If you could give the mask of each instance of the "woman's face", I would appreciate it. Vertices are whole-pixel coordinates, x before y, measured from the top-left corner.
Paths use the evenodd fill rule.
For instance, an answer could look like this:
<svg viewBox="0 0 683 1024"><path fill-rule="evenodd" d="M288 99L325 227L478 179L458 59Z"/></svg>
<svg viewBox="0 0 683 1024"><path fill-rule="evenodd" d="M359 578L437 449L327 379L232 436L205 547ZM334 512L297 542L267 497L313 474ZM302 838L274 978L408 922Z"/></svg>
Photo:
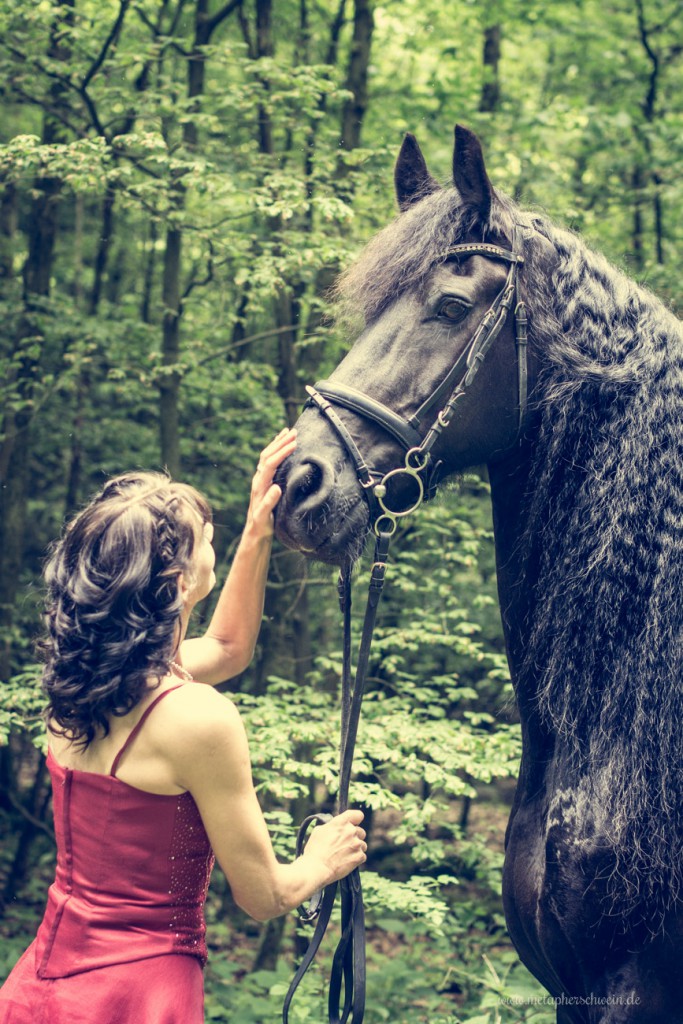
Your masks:
<svg viewBox="0 0 683 1024"><path fill-rule="evenodd" d="M194 554L194 578L188 594L188 599L193 605L207 596L216 584L215 566L216 558L212 543L214 532L214 528L212 522L202 523Z"/></svg>

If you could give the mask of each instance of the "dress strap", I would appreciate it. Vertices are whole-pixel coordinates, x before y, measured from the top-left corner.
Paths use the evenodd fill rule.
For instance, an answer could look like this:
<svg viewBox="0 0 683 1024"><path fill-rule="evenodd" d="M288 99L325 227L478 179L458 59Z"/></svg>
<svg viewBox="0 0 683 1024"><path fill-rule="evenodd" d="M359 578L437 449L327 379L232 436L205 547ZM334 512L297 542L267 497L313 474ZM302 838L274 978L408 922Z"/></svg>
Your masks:
<svg viewBox="0 0 683 1024"><path fill-rule="evenodd" d="M131 731L118 752L115 757L111 767L110 776L115 777L121 757L126 751L137 736L149 715L159 702L170 693L186 684L180 683L175 686L169 688L161 692L146 708L137 723Z"/></svg>

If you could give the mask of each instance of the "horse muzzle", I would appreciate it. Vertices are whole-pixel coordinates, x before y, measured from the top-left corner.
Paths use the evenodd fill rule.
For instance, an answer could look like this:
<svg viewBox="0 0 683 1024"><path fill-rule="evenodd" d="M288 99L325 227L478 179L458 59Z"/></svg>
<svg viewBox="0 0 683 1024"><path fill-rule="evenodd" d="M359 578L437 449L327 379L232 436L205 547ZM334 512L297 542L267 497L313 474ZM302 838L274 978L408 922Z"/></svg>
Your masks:
<svg viewBox="0 0 683 1024"><path fill-rule="evenodd" d="M327 563L338 565L359 554L369 527L368 508L356 476L332 438L330 442L315 435L322 425L314 412L306 410L298 422L300 446L278 470L274 481L282 488L282 496L275 510L275 535L286 546Z"/></svg>

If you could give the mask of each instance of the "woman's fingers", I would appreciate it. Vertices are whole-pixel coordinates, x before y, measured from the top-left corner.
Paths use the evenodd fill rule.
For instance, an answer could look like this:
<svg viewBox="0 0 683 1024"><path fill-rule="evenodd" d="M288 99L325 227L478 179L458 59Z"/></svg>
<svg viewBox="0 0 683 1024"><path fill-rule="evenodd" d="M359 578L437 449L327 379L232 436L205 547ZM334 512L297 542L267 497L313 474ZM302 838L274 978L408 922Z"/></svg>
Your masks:
<svg viewBox="0 0 683 1024"><path fill-rule="evenodd" d="M272 484L268 489L255 512L257 516L263 514L267 516L272 513L282 494L282 489L276 484Z"/></svg>
<svg viewBox="0 0 683 1024"><path fill-rule="evenodd" d="M280 434L276 439L262 451L253 481L253 487L263 494L272 483L273 476L280 465L296 448L296 430L288 429Z"/></svg>
<svg viewBox="0 0 683 1024"><path fill-rule="evenodd" d="M348 809L342 812L337 816L339 820L347 820L356 825L360 825L364 818L363 812L358 809Z"/></svg>
<svg viewBox="0 0 683 1024"><path fill-rule="evenodd" d="M262 452L252 481L250 507L248 514L248 521L272 534L272 513L282 494L281 488L272 481L278 467L296 449L296 430L292 428L284 428Z"/></svg>
<svg viewBox="0 0 683 1024"><path fill-rule="evenodd" d="M274 459L282 460L284 450L289 448L296 440L296 428L284 428L262 451L260 457L260 463L268 462Z"/></svg>
<svg viewBox="0 0 683 1024"><path fill-rule="evenodd" d="M352 809L344 812L337 816L337 820L341 828L347 829L351 839L364 853L367 851L366 832L360 825L364 817L363 812L356 809Z"/></svg>
<svg viewBox="0 0 683 1024"><path fill-rule="evenodd" d="M330 869L330 881L344 877L355 868L361 866L367 859L366 831L360 826L364 816L361 811L352 809L335 816L329 822L314 829L306 846L305 855L320 856Z"/></svg>
<svg viewBox="0 0 683 1024"><path fill-rule="evenodd" d="M366 832L360 825L364 818L363 812L357 809L350 809L343 812L337 816L337 820L341 825L346 824L357 839L361 840L366 848L364 841L366 838Z"/></svg>

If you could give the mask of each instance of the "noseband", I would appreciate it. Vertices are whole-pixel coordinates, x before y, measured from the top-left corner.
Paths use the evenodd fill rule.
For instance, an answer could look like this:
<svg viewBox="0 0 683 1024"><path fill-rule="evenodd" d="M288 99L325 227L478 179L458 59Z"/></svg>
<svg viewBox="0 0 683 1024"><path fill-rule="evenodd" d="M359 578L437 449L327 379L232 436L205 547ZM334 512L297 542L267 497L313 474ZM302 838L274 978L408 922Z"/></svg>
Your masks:
<svg viewBox="0 0 683 1024"><path fill-rule="evenodd" d="M519 268L523 261L521 250L522 226L516 224L511 250L487 243L467 243L453 246L445 258L478 255L508 263L509 267L505 282L471 338L446 375L429 396L409 419L404 419L382 403L347 385L325 379L305 388L310 398L307 404L316 406L336 432L351 458L369 508L371 523L376 534L395 532L398 519L412 513L435 493L442 465L432 451L439 437L449 427L457 405L469 390L486 356L514 307L515 339L517 362L517 429L512 443L518 439L524 427L527 409L527 322L526 305L519 297ZM375 423L397 440L405 450L404 463L385 473L369 467L351 434L335 410L334 406L345 408ZM410 483L416 497L407 508L392 508L388 492L389 481ZM439 408L425 433L423 425L435 408Z"/></svg>
<svg viewBox="0 0 683 1024"><path fill-rule="evenodd" d="M438 438L450 425L457 404L466 393L513 307L518 371L518 414L515 441L523 431L527 406L527 320L525 304L518 297L518 273L521 262L521 226L516 226L511 251L488 243L459 244L448 251L447 256L481 255L509 263L506 281L465 348L441 382L408 421L384 405L351 387L324 380L307 389L309 402L317 407L336 431L352 459L370 510L370 519L377 538L355 674L352 680L351 657L351 586L349 565L340 570L339 597L344 620L340 770L337 812L347 809L350 776L377 610L385 579L389 547L398 519L415 511L436 490L441 464L431 453ZM330 1024L362 1024L365 1004L365 951L364 912L360 876L357 868L341 882L341 936L333 961L329 988L328 1011ZM348 409L379 425L399 442L406 451L403 464L385 473L369 468L353 438L332 405ZM303 921L316 922L315 930L285 998L282 1024L288 1024L289 1009L298 985L314 959L331 917L338 885L334 882L321 893L316 893L307 907L298 908ZM388 499L388 482L403 477L416 488L416 498L408 508L392 509ZM302 854L309 825L327 821L330 815L315 813L306 818L299 831L297 855ZM440 407L423 437L422 421Z"/></svg>

